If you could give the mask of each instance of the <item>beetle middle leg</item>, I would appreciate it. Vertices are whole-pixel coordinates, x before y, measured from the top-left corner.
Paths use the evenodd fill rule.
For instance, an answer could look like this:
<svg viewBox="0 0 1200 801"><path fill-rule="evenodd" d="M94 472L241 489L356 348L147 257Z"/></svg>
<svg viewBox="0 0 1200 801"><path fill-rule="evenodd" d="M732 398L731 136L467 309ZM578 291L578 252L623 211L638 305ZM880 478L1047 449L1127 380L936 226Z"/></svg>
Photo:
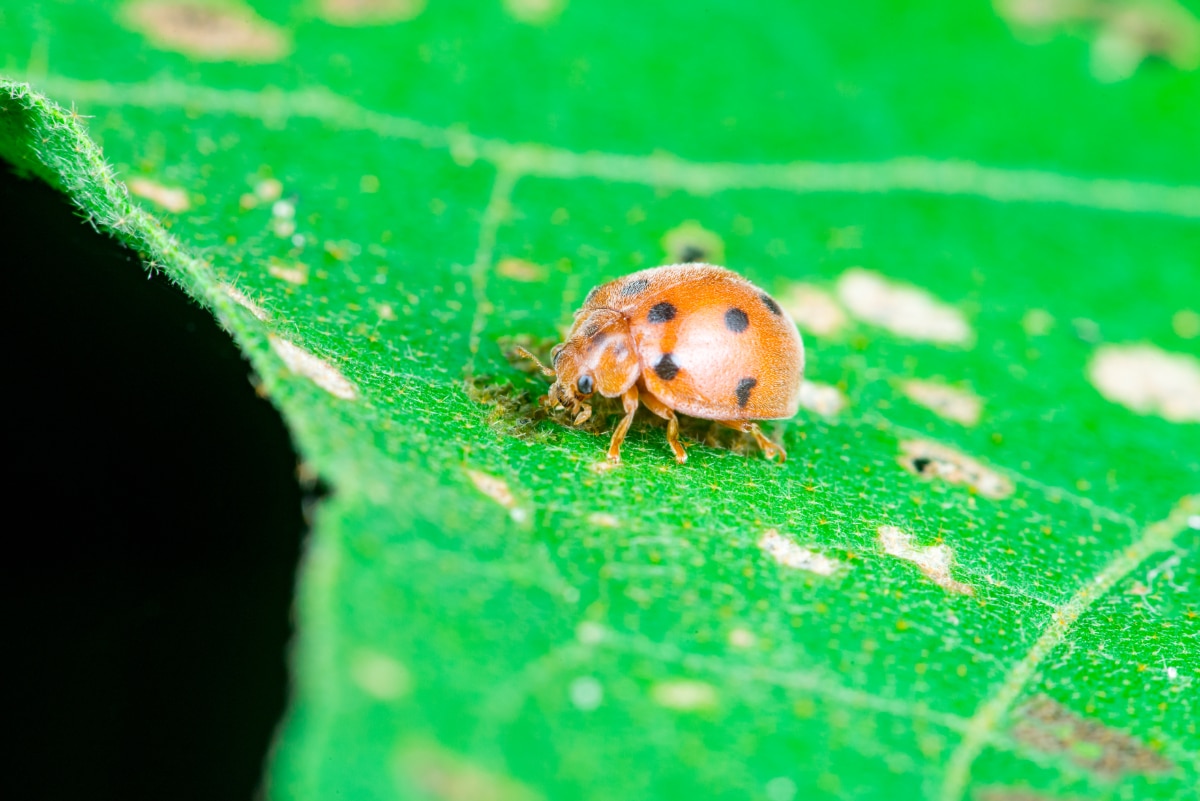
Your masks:
<svg viewBox="0 0 1200 801"><path fill-rule="evenodd" d="M786 461L786 453L783 447L771 441L761 430L757 423L750 421L716 421L720 424L737 431L752 434L767 459L773 459L778 456L780 463Z"/></svg>
<svg viewBox="0 0 1200 801"><path fill-rule="evenodd" d="M652 413L667 420L667 440L678 464L684 464L687 459L687 453L679 438L679 424L678 419L674 411L662 401L643 387L641 401Z"/></svg>
<svg viewBox="0 0 1200 801"><path fill-rule="evenodd" d="M633 420L639 404L639 395L636 383L628 389L622 396L623 407L626 413L624 417L617 426L613 433L608 452L608 460L615 463L620 461L620 447Z"/></svg>

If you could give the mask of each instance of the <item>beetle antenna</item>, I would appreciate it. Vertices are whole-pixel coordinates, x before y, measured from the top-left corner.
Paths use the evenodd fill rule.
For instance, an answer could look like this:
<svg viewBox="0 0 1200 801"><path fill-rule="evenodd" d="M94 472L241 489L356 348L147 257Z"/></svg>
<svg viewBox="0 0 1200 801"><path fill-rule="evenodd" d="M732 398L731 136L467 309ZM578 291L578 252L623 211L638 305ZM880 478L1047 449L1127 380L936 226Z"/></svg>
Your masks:
<svg viewBox="0 0 1200 801"><path fill-rule="evenodd" d="M518 347L514 350L517 354L532 361L546 377L551 378L556 377L556 373L553 369L546 366L533 354L523 347Z"/></svg>

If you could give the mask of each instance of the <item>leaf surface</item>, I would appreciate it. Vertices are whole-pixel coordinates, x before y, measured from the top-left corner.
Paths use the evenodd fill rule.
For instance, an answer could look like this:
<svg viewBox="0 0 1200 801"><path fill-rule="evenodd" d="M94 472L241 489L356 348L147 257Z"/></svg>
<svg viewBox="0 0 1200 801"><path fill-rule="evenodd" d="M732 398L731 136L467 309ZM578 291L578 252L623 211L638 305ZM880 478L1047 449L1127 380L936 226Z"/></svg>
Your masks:
<svg viewBox="0 0 1200 801"><path fill-rule="evenodd" d="M790 5L411 1L145 3L1 5L0 156L67 191L87 214L208 306L243 347L313 470L329 483L301 572L294 700L266 774L272 798L691 798L1190 799L1197 784L1200 574L1200 315L1200 79L1181 44L1128 66L1130 45L1096 16L1032 30L1009 5L864 3L852 13ZM767 429L792 455L783 467L702 423L687 425L688 465L674 465L660 426L639 419L614 470L603 461L612 415L581 431L535 414L542 383L504 355L517 342L548 348L594 284L681 256L682 247L723 261L772 293L799 318L809 353L807 410ZM1143 22L1160 4L1124 3Z"/></svg>

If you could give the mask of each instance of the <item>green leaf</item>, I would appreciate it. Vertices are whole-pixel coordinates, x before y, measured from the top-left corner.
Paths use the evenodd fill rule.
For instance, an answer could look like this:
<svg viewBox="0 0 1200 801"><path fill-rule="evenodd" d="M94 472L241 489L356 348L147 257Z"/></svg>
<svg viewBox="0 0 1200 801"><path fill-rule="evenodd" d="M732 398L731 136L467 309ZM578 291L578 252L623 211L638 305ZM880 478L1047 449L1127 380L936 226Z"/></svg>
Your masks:
<svg viewBox="0 0 1200 801"><path fill-rule="evenodd" d="M1193 3L1028 3L858 4L851 12L786 3L423 2L419 0L272 2L133 0L127 3L0 5L0 156L67 192L96 225L122 239L213 311L242 347L332 496L319 507L301 574L293 704L265 774L272 798L687 798L1192 799L1200 747L1200 498L1200 112ZM517 342L548 348L594 284L686 254L722 260L772 293L799 319L808 351L806 410L767 429L791 454L783 467L700 421L685 426L689 463L675 466L659 425L639 419L614 470L603 460L612 414L579 431L536 411L543 382L505 354Z"/></svg>

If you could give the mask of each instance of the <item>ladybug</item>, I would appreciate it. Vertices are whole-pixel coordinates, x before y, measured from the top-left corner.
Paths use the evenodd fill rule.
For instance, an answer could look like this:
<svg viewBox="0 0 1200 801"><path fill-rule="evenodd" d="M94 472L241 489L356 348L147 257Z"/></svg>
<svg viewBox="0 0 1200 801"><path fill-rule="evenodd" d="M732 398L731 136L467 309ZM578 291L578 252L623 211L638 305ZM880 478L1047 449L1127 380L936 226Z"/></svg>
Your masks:
<svg viewBox="0 0 1200 801"><path fill-rule="evenodd" d="M804 359L803 344L795 323L772 297L739 275L719 266L690 262L642 270L590 290L565 341L552 349L552 367L545 366L523 347L517 353L534 361L546 376L554 379L544 403L572 411L575 426L589 420L592 410L588 400L595 394L622 399L625 415L612 435L607 459L619 463L621 445L640 403L667 421L667 440L678 464L687 461L675 412L716 421L735 430L752 434L768 459L786 460L785 450L764 435L754 420L791 418L798 411Z"/></svg>

